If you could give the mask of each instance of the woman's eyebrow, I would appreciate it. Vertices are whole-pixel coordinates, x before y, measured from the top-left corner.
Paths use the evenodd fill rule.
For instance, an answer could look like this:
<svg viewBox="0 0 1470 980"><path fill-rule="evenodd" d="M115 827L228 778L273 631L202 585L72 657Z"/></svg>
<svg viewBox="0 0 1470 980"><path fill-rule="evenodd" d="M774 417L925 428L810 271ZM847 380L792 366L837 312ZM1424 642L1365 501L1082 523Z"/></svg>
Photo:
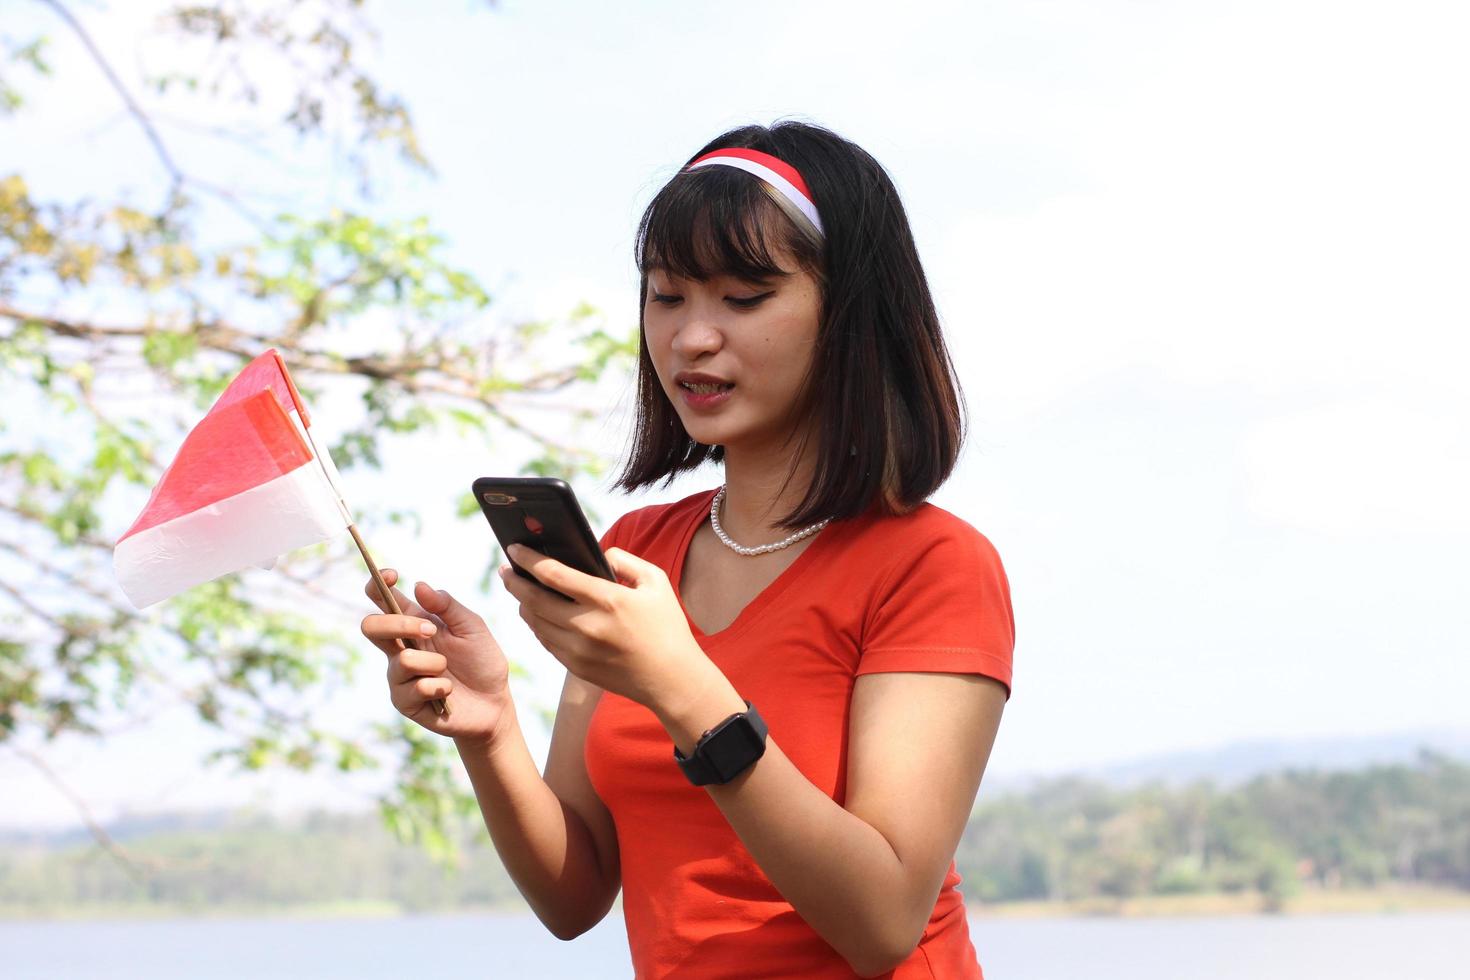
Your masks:
<svg viewBox="0 0 1470 980"><path fill-rule="evenodd" d="M769 286L778 283L781 279L790 277L787 273L774 272L769 273L750 275L744 275L733 273L718 273L715 278L758 286Z"/></svg>
<svg viewBox="0 0 1470 980"><path fill-rule="evenodd" d="M702 284L723 284L734 283L765 288L777 285L783 280L793 275L783 270L747 275L734 272L725 272L715 271L703 276L692 276L679 273L666 266L650 266L645 268L645 277L651 282L655 276L671 285L686 282L696 282Z"/></svg>

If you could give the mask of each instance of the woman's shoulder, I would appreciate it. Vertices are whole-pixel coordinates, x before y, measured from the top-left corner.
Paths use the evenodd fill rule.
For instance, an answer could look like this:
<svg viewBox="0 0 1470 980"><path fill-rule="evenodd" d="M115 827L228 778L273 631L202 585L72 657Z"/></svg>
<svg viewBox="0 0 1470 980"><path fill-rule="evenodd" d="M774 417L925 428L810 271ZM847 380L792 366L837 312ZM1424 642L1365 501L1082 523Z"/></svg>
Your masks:
<svg viewBox="0 0 1470 980"><path fill-rule="evenodd" d="M859 518L852 520L830 541L824 554L822 584L827 593L845 596L843 601L861 601L874 609L890 601L912 601L916 596L953 592L960 586L978 588L985 583L1002 583L1006 574L998 552L989 539L965 519L932 503L925 503L903 514L886 513L876 506Z"/></svg>
<svg viewBox="0 0 1470 980"><path fill-rule="evenodd" d="M695 511L707 511L714 489L707 489L691 494L677 501L646 505L628 512L613 523L604 536L603 548L615 546L638 553L641 546L675 528L683 527L687 518L692 521Z"/></svg>
<svg viewBox="0 0 1470 980"><path fill-rule="evenodd" d="M951 551L958 549L972 552L998 561L998 554L990 539L965 519L933 503L925 502L904 514L884 513L875 508L855 526L854 544L866 550L887 556L892 560L921 557L936 550Z"/></svg>

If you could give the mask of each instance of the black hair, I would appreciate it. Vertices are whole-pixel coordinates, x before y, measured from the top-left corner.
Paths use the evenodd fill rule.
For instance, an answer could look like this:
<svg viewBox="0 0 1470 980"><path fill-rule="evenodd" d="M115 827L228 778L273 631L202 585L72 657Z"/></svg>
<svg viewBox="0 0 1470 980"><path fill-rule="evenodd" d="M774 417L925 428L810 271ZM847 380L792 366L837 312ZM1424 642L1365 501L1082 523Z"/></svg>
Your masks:
<svg viewBox="0 0 1470 980"><path fill-rule="evenodd" d="M615 486L631 492L724 457L723 447L700 444L691 439L658 381L642 327L649 271L657 269L700 281L722 274L754 281L789 274L773 257L779 247L821 284L821 316L815 352L792 418L813 418L815 427L803 427L796 458L806 451L809 436L817 440L812 477L804 499L777 524L794 530L823 520L855 517L876 503L889 513L906 513L927 499L951 474L965 433L964 403L904 209L892 182L877 160L855 144L822 127L785 120L770 126L745 126L725 132L690 157L690 162L718 148L741 147L768 153L795 168L806 179L825 231L818 237L778 205L762 180L731 167L711 166L681 171L658 193L642 215L634 247L640 275L640 342L636 415L631 448Z"/></svg>

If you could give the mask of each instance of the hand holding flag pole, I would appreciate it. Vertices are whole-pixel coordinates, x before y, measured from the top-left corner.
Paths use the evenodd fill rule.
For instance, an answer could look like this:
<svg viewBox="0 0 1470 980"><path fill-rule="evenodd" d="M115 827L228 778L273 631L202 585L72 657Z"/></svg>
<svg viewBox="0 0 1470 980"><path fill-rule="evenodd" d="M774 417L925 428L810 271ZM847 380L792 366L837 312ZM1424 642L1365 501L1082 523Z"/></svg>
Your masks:
<svg viewBox="0 0 1470 980"><path fill-rule="evenodd" d="M402 610L397 601L392 588L388 586L379 569L373 560L354 524L349 522L348 529L368 568L378 593L382 597L390 611L395 614L402 614ZM433 699L429 703L438 715L446 717L450 714L446 699ZM396 641L406 646L412 646L409 642L401 639Z"/></svg>
<svg viewBox="0 0 1470 980"><path fill-rule="evenodd" d="M114 548L116 579L131 602L140 609L203 583L250 566L270 568L281 554L328 539L346 526L389 609L399 615L402 611L365 546L339 488L338 475L329 455L318 450L312 437L309 415L278 351L272 349L249 362L185 439L178 454L161 477L142 513ZM450 713L443 699L430 702L441 716Z"/></svg>

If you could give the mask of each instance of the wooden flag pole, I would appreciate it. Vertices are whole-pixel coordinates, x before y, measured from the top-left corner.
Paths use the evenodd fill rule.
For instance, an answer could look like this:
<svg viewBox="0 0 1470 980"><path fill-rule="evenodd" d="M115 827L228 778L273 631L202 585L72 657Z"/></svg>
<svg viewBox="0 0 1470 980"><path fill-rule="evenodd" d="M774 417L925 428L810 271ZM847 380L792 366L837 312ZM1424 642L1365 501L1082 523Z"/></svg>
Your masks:
<svg viewBox="0 0 1470 980"><path fill-rule="evenodd" d="M380 595L394 614L402 614L402 610L397 602L392 589L387 585L354 524L349 524L348 529L369 570ZM446 717L450 714L446 699L434 699L429 702L439 716ZM400 641L405 647L417 649L413 644L407 641Z"/></svg>
<svg viewBox="0 0 1470 980"><path fill-rule="evenodd" d="M283 375L287 380L292 398L296 405L301 426L300 431L305 437L328 483L338 498L337 502L346 525L369 571L379 593L392 613L402 615L402 610L396 600L392 589L388 587L357 529L351 510L347 505L337 482L335 466L330 464L330 456L324 454L316 444L310 427L307 423L307 415L284 362L277 352L276 357ZM429 703L440 717L446 717L450 714L446 699L432 699ZM399 640L405 648L420 649L411 643Z"/></svg>

